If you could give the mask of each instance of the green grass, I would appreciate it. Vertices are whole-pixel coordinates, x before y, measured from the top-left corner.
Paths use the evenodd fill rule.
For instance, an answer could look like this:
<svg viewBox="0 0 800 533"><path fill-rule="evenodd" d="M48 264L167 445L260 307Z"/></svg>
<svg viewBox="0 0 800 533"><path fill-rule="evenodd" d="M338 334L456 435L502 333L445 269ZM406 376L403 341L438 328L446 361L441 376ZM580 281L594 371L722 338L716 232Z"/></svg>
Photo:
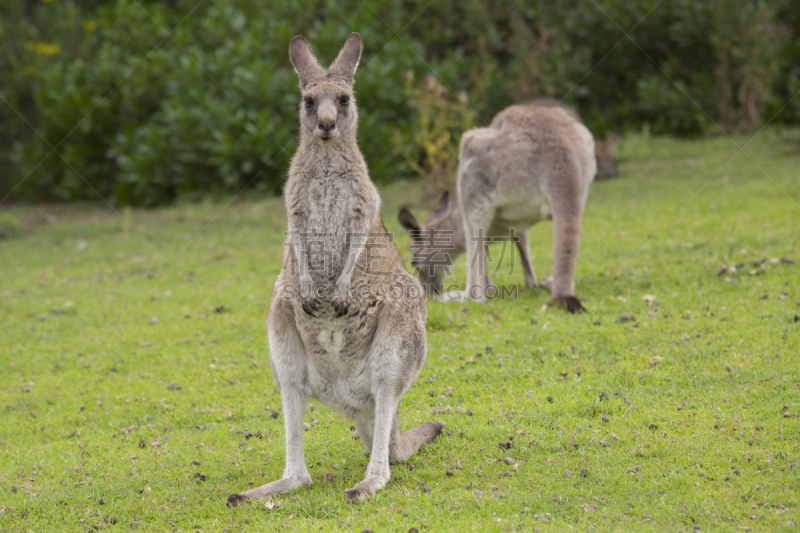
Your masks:
<svg viewBox="0 0 800 533"><path fill-rule="evenodd" d="M576 284L590 313L576 316L543 307L549 294L521 290L518 299L479 304L430 303L427 365L401 404L402 425L442 419L448 432L405 464L393 467L394 478L373 501L347 505L343 491L363 477L366 460L362 444L351 437L350 423L319 404L307 415L306 452L315 486L275 499L272 510L261 504L227 510L226 495L279 478L283 468L283 440L280 399L269 369L264 325L273 282L280 268L284 212L281 199L252 199L123 212L133 229L110 209L97 205L2 207L22 224L16 236L0 241L0 409L0 529L4 531L102 530L113 531L357 531L523 531L608 530L796 531L800 518L800 366L798 362L800 298L800 145L798 133L767 130L738 155L730 139L688 140L629 138L621 145L622 179L593 183L587 207ZM394 217L402 202L422 204L426 195L410 182L383 189L384 217L391 231L400 231ZM551 224L546 222L530 230L538 276L550 275L552 256ZM495 281L523 283L521 269ZM739 265L737 273L715 274L720 265ZM407 237L398 235L397 242L408 259ZM456 269L456 280L465 281L463 258ZM797 263L768 262L785 256ZM497 446L514 438L509 450Z"/></svg>

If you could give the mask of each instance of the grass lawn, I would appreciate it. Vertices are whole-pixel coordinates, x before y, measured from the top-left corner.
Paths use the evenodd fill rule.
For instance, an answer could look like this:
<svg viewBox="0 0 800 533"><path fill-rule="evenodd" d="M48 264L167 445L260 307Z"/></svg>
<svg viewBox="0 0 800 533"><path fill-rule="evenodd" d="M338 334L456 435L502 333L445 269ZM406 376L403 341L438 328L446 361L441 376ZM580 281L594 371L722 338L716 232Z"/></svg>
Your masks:
<svg viewBox="0 0 800 533"><path fill-rule="evenodd" d="M800 520L800 317L800 132L766 130L739 154L731 139L687 140L628 138L621 143L621 178L592 184L575 284L590 313L576 316L543 306L550 295L521 289L518 299L476 304L430 302L428 363L400 406L403 428L425 421L444 421L447 432L409 461L393 467L393 481L371 502L346 504L344 490L362 478L367 460L347 421L321 405L307 412L306 454L315 486L263 503L227 510L226 496L281 477L284 454L281 404L269 367L264 325L273 283L280 268L285 215L281 199L223 201L117 213L101 205L2 207L22 222L20 235L0 242L0 531L363 531L564 531L572 529L598 531L797 531ZM406 258L408 241L395 220L399 205L410 201L421 212L433 202L411 182L383 188L384 218ZM531 229L532 253L540 279L552 270L552 225L544 223ZM494 277L497 282L524 284L521 269ZM465 282L463 257L454 278Z"/></svg>

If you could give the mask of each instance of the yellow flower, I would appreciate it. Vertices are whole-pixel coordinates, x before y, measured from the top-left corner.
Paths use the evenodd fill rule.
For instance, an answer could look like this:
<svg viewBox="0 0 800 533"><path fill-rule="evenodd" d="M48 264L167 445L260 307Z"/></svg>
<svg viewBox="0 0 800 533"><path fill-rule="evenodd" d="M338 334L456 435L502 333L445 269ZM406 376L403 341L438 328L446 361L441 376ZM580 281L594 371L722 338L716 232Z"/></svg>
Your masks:
<svg viewBox="0 0 800 533"><path fill-rule="evenodd" d="M86 30L93 31L96 29L96 24L94 21L88 20L84 22L84 26Z"/></svg>
<svg viewBox="0 0 800 533"><path fill-rule="evenodd" d="M38 43L36 50L39 53L45 55L55 55L60 53L61 49L59 45L55 44L42 43Z"/></svg>
<svg viewBox="0 0 800 533"><path fill-rule="evenodd" d="M54 55L59 54L61 50L60 46L56 44L52 44L35 42L29 42L25 44L25 49L29 51L34 51L37 53L44 55Z"/></svg>

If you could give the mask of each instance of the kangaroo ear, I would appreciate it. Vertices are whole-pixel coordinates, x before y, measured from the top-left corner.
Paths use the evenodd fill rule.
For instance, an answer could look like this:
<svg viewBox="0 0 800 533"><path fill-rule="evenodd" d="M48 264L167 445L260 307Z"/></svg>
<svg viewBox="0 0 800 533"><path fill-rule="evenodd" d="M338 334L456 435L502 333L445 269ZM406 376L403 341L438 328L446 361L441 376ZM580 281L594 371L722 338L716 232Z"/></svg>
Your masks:
<svg viewBox="0 0 800 533"><path fill-rule="evenodd" d="M448 208L450 195L449 191L446 190L443 194L439 201L430 214L428 219L432 220L438 218L446 213Z"/></svg>
<svg viewBox="0 0 800 533"><path fill-rule="evenodd" d="M324 71L319 65L307 40L301 36L295 36L290 43L289 51L290 59L298 75L300 83L300 88L304 89L307 85L323 75Z"/></svg>
<svg viewBox="0 0 800 533"><path fill-rule="evenodd" d="M329 74L342 80L352 85L355 80L355 72L359 62L362 50L362 40L359 33L353 32L349 37L336 59L328 70Z"/></svg>
<svg viewBox="0 0 800 533"><path fill-rule="evenodd" d="M417 232L421 231L422 228L417 220L414 216L407 208L403 207L399 212L398 219L402 227L411 235L411 231Z"/></svg>

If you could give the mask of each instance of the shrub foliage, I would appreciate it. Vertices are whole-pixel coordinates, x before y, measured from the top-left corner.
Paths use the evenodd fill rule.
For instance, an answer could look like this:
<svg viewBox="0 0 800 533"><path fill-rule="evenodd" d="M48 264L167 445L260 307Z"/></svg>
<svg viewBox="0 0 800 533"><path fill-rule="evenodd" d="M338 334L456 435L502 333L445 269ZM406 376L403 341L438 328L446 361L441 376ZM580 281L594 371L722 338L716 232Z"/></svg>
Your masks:
<svg viewBox="0 0 800 533"><path fill-rule="evenodd" d="M420 173L446 184L463 129L487 124L496 112L512 103L540 96L563 98L577 108L596 135L644 127L654 134L694 135L722 130L754 130L768 121L800 121L800 98L790 99L800 88L800 5L795 1L712 0L659 2L655 0L542 1L372 0L268 2L261 0L0 0L0 194L31 200L106 199L114 203L152 205L208 194L237 192L248 189L279 193L296 139L297 80L287 57L288 42L296 34L307 35L323 65L331 61L350 31L360 31L366 44L356 84L362 116L360 141L375 181L387 181Z"/></svg>

